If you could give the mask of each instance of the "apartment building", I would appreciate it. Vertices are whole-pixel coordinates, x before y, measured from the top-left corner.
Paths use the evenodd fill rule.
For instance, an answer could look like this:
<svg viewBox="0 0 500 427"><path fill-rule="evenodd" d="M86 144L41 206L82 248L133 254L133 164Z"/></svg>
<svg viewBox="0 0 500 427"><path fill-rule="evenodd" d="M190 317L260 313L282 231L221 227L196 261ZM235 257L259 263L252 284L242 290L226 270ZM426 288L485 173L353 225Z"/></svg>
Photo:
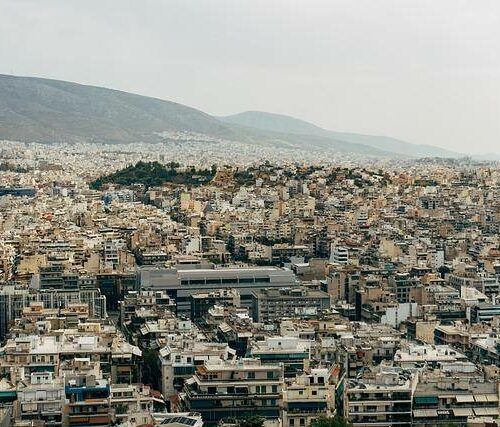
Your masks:
<svg viewBox="0 0 500 427"><path fill-rule="evenodd" d="M68 425L71 427L76 426L80 427L89 426L102 427L110 425L113 419L111 410L110 399L110 385L109 380L103 378L99 363L92 362L90 358L75 358L64 367L67 369L67 376L65 376L65 394L68 401Z"/></svg>
<svg viewBox="0 0 500 427"><path fill-rule="evenodd" d="M42 372L33 372L30 376L30 382L25 386L18 386L16 408L16 418L23 421L32 420L39 420L44 422L46 426L65 426L67 421L64 409L65 401L65 393L64 384L61 378L55 378L53 372Z"/></svg>
<svg viewBox="0 0 500 427"><path fill-rule="evenodd" d="M183 407L189 411L201 413L205 425L214 426L223 419L234 417L241 418L251 416L258 416L268 419L278 419L280 415L280 405L281 389L283 378L283 367L275 364L266 364L254 359L241 359L237 361L210 361L201 366L197 367L194 376L187 381L181 396Z"/></svg>
<svg viewBox="0 0 500 427"><path fill-rule="evenodd" d="M319 416L333 416L336 414L335 399L335 385L332 373L333 368L313 368L303 374L298 376L289 384L285 384L283 389L282 406L282 425L285 427L307 427Z"/></svg>
<svg viewBox="0 0 500 427"><path fill-rule="evenodd" d="M288 337L272 336L267 337L263 340L253 340L249 347L248 354L254 358L259 359L262 363L271 364L282 365L284 370L285 377L294 377L298 373L302 373L310 358L312 341L302 339L295 337Z"/></svg>
<svg viewBox="0 0 500 427"><path fill-rule="evenodd" d="M274 322L287 317L308 317L317 315L324 310L330 309L330 295L323 291L311 289L303 287L285 288L266 288L253 291L252 296L252 310L254 322Z"/></svg>
<svg viewBox="0 0 500 427"><path fill-rule="evenodd" d="M233 358L235 351L225 343L198 342L189 337L180 337L180 339L167 345L160 350L159 355L159 359L161 366L161 379L162 393L165 398L174 395L176 391L180 391L184 386L184 381L195 373L196 367L208 362L215 360L229 360Z"/></svg>
<svg viewBox="0 0 500 427"><path fill-rule="evenodd" d="M344 397L344 414L354 426L393 426L397 427L408 426L412 425L412 400L418 381L418 376L415 372L397 367L382 364L371 372L364 375L358 379L349 379L346 385Z"/></svg>

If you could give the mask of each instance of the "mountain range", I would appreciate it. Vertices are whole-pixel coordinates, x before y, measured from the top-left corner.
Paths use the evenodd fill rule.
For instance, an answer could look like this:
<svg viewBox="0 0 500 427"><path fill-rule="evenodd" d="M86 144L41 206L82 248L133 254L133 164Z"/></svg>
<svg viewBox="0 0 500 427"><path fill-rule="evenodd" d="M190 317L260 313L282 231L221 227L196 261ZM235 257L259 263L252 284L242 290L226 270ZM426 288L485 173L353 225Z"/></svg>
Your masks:
<svg viewBox="0 0 500 427"><path fill-rule="evenodd" d="M360 144L393 153L407 156L424 157L457 157L462 155L448 150L430 145L420 145L408 143L391 137L332 131L321 128L311 123L288 116L257 111L249 111L229 116L219 118L226 123L238 124L270 131L301 135L311 135L323 137L355 144Z"/></svg>
<svg viewBox="0 0 500 427"><path fill-rule="evenodd" d="M428 145L416 145L388 137L330 131L301 120L287 116L263 112L251 111L224 117L216 117L178 103L116 90L84 85L63 81L39 78L0 75L0 139L30 142L67 142L71 143L92 142L110 143L161 142L165 132L186 132L203 135L214 138L281 149L312 149L349 154L357 154L380 157L459 157L463 154Z"/></svg>

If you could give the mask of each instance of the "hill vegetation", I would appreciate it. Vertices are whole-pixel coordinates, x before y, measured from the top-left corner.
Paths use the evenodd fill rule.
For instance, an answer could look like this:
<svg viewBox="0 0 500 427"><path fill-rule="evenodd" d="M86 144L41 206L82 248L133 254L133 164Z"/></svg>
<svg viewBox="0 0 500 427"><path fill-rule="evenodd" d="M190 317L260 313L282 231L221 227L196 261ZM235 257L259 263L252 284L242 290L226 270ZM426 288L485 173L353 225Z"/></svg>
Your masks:
<svg viewBox="0 0 500 427"><path fill-rule="evenodd" d="M91 188L96 189L100 189L107 184L113 184L123 186L129 186L135 184L142 184L147 188L161 186L166 183L181 184L195 186L202 185L210 181L215 175L215 168L202 170L197 170L193 167L185 171L178 171L179 164L171 163L165 166L157 162L145 162L139 161L138 163L97 179L90 184Z"/></svg>

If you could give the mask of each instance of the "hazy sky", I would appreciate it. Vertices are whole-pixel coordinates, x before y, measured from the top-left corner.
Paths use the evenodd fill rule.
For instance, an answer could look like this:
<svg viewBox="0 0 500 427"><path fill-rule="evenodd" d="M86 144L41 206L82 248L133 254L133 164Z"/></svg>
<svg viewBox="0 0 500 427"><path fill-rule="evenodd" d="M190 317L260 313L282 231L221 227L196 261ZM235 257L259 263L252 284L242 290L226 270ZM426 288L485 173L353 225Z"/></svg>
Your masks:
<svg viewBox="0 0 500 427"><path fill-rule="evenodd" d="M464 152L500 152L500 0L213 0L0 0L0 73L47 77L110 87L180 102L212 114L223 115L249 110L261 110L292 115L333 130L389 135L416 143L427 143Z"/></svg>

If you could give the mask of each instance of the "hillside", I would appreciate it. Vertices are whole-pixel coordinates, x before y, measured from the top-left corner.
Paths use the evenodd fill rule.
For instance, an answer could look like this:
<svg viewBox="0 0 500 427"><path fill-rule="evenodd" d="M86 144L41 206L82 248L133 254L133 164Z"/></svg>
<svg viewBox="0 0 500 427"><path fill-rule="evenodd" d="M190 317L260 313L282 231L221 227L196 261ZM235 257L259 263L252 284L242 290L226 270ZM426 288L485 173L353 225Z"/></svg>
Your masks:
<svg viewBox="0 0 500 427"><path fill-rule="evenodd" d="M175 103L114 90L54 80L0 75L0 139L46 142L60 141L71 142L90 141L115 143L144 141L154 142L162 139L154 132L171 131L191 131L226 138L236 137L229 126L200 111Z"/></svg>
<svg viewBox="0 0 500 427"><path fill-rule="evenodd" d="M152 143L164 141L173 132L186 132L201 144L208 139L232 141L284 150L297 149L378 157L447 155L440 151L418 150L410 152L407 146L416 147L390 138L331 132L297 119L266 113L250 112L223 118L217 118L195 109L177 103L115 90L49 79L0 75L0 139L42 143L61 142L77 143L86 142L115 143L130 143L141 142Z"/></svg>
<svg viewBox="0 0 500 427"><path fill-rule="evenodd" d="M318 137L329 138L347 143L359 144L390 152L407 156L424 157L457 157L462 156L462 154L430 145L412 144L391 137L367 135L352 133L330 131L319 127L311 123L285 115L256 111L249 111L241 113L218 118L225 123L236 124L269 131L300 135L313 135Z"/></svg>
<svg viewBox="0 0 500 427"><path fill-rule="evenodd" d="M129 186L135 184L142 184L147 188L161 186L166 183L191 185L195 186L205 184L211 180L215 175L215 171L209 170L195 170L194 168L188 171L178 171L173 163L167 167L157 162L145 162L139 161L138 163L97 179L90 184L91 188L100 189L106 184L114 184L122 186Z"/></svg>

